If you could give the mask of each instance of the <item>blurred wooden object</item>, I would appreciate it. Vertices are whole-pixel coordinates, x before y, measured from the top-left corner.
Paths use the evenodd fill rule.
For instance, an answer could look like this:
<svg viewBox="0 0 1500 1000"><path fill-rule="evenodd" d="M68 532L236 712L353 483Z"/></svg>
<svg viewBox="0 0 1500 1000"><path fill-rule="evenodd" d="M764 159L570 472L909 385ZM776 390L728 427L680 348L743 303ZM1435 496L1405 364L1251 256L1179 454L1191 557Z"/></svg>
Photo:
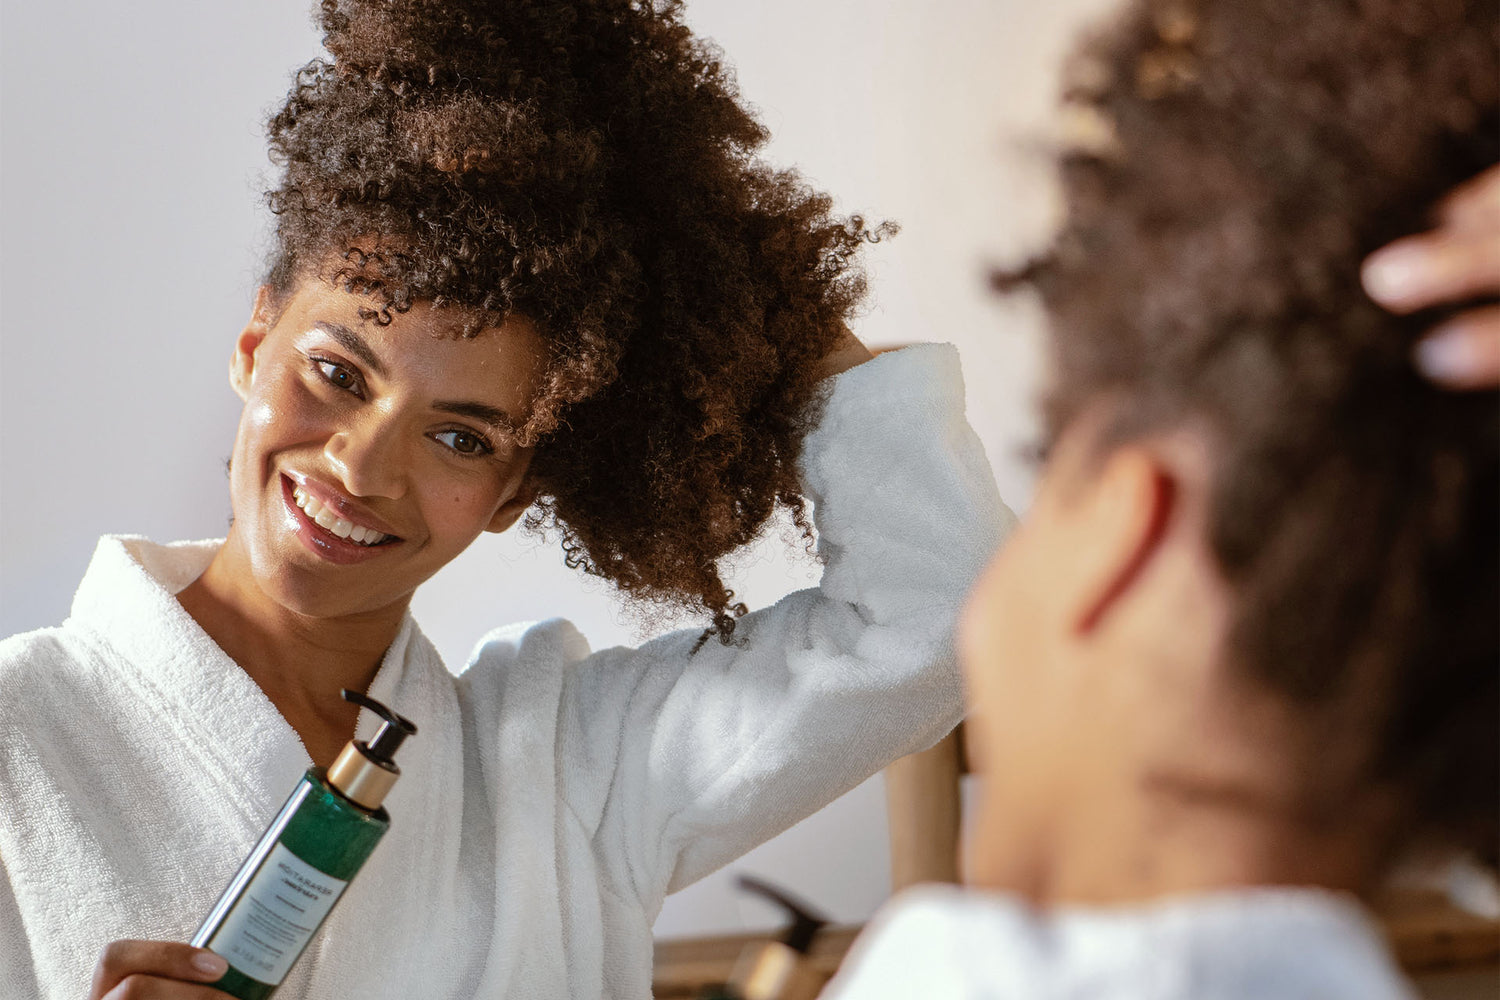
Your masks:
<svg viewBox="0 0 1500 1000"><path fill-rule="evenodd" d="M894 761L885 771L892 893L922 882L959 882L960 778L964 774L961 730L956 730L932 748Z"/></svg>
<svg viewBox="0 0 1500 1000"><path fill-rule="evenodd" d="M746 946L765 941L767 934L740 934L707 938L661 941L656 946L653 980L653 993L656 1000L685 1000L698 997L709 987L721 985L728 981L732 970ZM826 927L815 938L809 957L811 970L825 982L834 974L859 931L860 927Z"/></svg>

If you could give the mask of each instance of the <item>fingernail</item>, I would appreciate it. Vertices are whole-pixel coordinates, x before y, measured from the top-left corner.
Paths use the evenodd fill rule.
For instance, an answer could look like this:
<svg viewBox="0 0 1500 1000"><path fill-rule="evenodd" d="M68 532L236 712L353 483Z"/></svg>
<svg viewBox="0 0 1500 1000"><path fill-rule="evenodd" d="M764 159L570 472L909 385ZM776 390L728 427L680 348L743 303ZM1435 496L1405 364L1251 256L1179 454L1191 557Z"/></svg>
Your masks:
<svg viewBox="0 0 1500 1000"><path fill-rule="evenodd" d="M196 953L191 960L194 967L206 975L221 976L228 970L228 963L224 958L212 952L204 950Z"/></svg>
<svg viewBox="0 0 1500 1000"><path fill-rule="evenodd" d="M1415 350L1415 361L1418 368L1428 378L1441 381L1461 380L1471 376L1478 360L1469 341L1460 327L1450 325L1442 328L1417 343Z"/></svg>
<svg viewBox="0 0 1500 1000"><path fill-rule="evenodd" d="M1373 299L1383 302L1397 302L1410 297L1419 291L1423 275L1425 261L1422 252L1405 248L1380 251L1367 260L1362 270L1362 282L1366 291Z"/></svg>

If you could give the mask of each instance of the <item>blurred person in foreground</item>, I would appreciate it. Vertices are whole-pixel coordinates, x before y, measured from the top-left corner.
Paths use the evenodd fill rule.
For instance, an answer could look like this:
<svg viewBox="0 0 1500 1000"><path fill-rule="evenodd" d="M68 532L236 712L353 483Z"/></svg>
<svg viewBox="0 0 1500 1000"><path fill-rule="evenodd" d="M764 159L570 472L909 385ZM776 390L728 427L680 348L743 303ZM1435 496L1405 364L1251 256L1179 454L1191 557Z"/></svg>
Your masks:
<svg viewBox="0 0 1500 1000"><path fill-rule="evenodd" d="M1495 230L1469 229L1490 258L1453 265L1472 279L1442 288L1407 269L1398 295L1399 252L1459 246L1451 217L1426 238L1430 207L1456 187L1471 194L1463 219L1492 215L1500 137L1500 31L1492 6L1472 2L1209 0L1198 3L1138 3L1081 49L1063 81L1071 143L1060 159L1068 217L1051 251L996 283L1037 290L1050 317L1052 378L1044 403L1050 455L1032 510L973 591L960 638L973 705L967 732L984 793L965 846L968 890L932 888L908 894L878 917L825 997L907 997L1395 1000L1412 996L1363 905L1396 862L1417 852L1471 849L1492 857L1497 841L1500 669L1500 407L1478 352L1493 346ZM1445 369L1432 343L1469 350Z"/></svg>

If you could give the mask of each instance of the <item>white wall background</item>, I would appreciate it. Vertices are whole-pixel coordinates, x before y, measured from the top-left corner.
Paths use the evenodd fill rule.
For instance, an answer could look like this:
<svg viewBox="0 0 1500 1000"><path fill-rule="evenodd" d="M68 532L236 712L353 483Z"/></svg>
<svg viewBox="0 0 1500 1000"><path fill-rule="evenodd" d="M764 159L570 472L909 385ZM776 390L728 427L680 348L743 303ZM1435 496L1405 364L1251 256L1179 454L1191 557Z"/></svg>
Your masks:
<svg viewBox="0 0 1500 1000"><path fill-rule="evenodd" d="M222 535L229 511L224 473L238 410L226 376L231 341L248 316L268 219L259 195L270 183L260 127L300 64L320 51L305 0L229 4L184 0L3 0L0 4L0 636L59 622L99 534L134 531L161 540ZM837 195L841 209L900 221L903 234L871 252L873 304L855 330L872 345L943 339L960 345L969 386L969 414L988 449L1004 496L1017 510L1025 506L1031 481L1016 453L1032 433L1028 413L1036 372L1036 318L1025 304L1000 305L984 291L983 266L1038 243L1054 211L1044 162L1035 145L1050 105L1055 67L1076 24L1113 0L756 0L694 0L690 23L723 46L748 98L776 135L769 156ZM888 892L883 803L878 777L725 871L667 900L657 932L677 936L768 927L775 913L736 898L731 875L750 871L783 883L844 921L864 920ZM415 613L447 659L461 664L474 638L494 624L561 614L573 619L597 647L641 638L608 592L565 569L555 547L516 535L482 540L417 595ZM774 538L745 555L737 588L757 606L815 578L814 567L786 558Z"/></svg>

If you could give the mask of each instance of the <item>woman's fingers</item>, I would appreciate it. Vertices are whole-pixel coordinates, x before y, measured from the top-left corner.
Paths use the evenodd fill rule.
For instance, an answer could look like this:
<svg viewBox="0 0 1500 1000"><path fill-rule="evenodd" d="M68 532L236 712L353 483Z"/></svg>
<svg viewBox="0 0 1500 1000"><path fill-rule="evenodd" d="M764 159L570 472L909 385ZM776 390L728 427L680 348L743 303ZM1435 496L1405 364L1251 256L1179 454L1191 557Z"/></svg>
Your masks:
<svg viewBox="0 0 1500 1000"><path fill-rule="evenodd" d="M104 996L103 1000L226 1000L230 995L205 985L188 983L179 980L134 974L129 976Z"/></svg>
<svg viewBox="0 0 1500 1000"><path fill-rule="evenodd" d="M226 994L201 985L217 981L229 968L223 958L211 952L178 942L122 940L107 944L96 966L89 1000L135 1000L146 997L221 1000Z"/></svg>
<svg viewBox="0 0 1500 1000"><path fill-rule="evenodd" d="M1362 272L1363 285L1370 297L1393 312L1408 313L1434 305L1459 302L1473 297L1500 293L1500 217L1495 228L1445 228L1400 240L1376 252L1365 262Z"/></svg>
<svg viewBox="0 0 1500 1000"><path fill-rule="evenodd" d="M1437 207L1437 230L1402 239L1372 254L1363 264L1362 280L1368 296L1393 312L1403 314L1438 305L1460 305L1468 300L1500 296L1500 168L1497 164L1454 190ZM1495 388L1500 385L1500 307L1487 306L1470 309L1446 321L1416 345L1415 364L1429 379L1454 389Z"/></svg>
<svg viewBox="0 0 1500 1000"><path fill-rule="evenodd" d="M1429 379L1455 389L1495 388L1500 382L1500 307L1492 306L1466 312L1442 325L1417 345L1416 360L1418 367Z"/></svg>
<svg viewBox="0 0 1500 1000"><path fill-rule="evenodd" d="M1442 227L1457 230L1487 230L1493 234L1500 234L1500 164L1489 169L1452 191L1441 203L1438 210L1439 222Z"/></svg>
<svg viewBox="0 0 1500 1000"><path fill-rule="evenodd" d="M1365 289L1373 299L1395 312L1405 313L1440 304L1455 304L1471 297L1500 295L1500 166L1492 167L1454 190L1441 201L1437 213L1438 229L1398 241L1374 253L1365 263L1362 274Z"/></svg>

